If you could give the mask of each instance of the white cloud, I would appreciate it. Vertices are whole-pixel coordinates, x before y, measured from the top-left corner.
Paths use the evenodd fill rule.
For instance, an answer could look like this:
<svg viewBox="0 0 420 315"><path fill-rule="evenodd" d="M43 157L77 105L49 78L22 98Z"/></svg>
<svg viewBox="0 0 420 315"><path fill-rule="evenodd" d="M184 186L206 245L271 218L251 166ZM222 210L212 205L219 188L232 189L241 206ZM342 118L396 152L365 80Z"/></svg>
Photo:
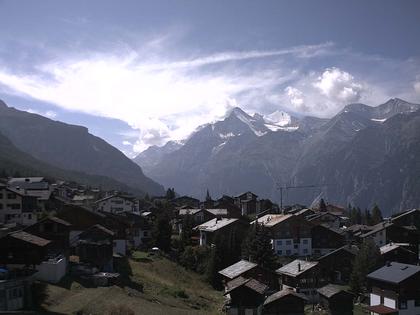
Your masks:
<svg viewBox="0 0 420 315"><path fill-rule="evenodd" d="M133 146L133 150L140 151L151 145L160 145L167 141L184 139L201 124L223 117L227 110L242 92L242 100L251 101L285 80L278 71L260 69L247 71L240 68L233 71L228 71L220 66L218 71L204 71L201 67L217 64L291 54L297 58L305 58L332 45L328 44L309 46L301 46L283 50L263 51L228 52L180 61L151 61L133 51L123 54L94 54L88 57L73 59L64 58L36 66L38 73L30 75L12 72L0 67L0 83L16 94L48 102L70 111L77 111L100 116L119 119L127 123L134 129L139 130L138 140ZM53 112L47 112L46 116L55 117Z"/></svg>
<svg viewBox="0 0 420 315"><path fill-rule="evenodd" d="M132 146L132 143L126 140L125 140L121 143L125 146Z"/></svg>
<svg viewBox="0 0 420 315"><path fill-rule="evenodd" d="M364 90L363 85L355 81L355 78L349 73L341 70L337 68L330 68L326 69L314 84L315 87L319 89L322 94L326 96L329 100L334 101L340 103L350 103L359 101Z"/></svg>
<svg viewBox="0 0 420 315"><path fill-rule="evenodd" d="M290 103L295 107L296 111L300 111L305 110L303 95L302 91L294 87L289 86L287 87L286 87L285 91L290 100Z"/></svg>
<svg viewBox="0 0 420 315"><path fill-rule="evenodd" d="M53 119L57 117L57 113L53 111L49 110L44 112L30 108L29 108L25 110L27 111L27 112L40 115L47 117L51 119Z"/></svg>

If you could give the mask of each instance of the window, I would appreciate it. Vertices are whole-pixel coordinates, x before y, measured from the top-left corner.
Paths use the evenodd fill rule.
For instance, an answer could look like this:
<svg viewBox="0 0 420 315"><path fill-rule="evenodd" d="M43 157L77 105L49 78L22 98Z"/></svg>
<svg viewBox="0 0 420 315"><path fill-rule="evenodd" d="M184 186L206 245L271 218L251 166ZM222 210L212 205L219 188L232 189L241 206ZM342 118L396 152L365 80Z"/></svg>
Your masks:
<svg viewBox="0 0 420 315"><path fill-rule="evenodd" d="M415 300L414 304L415 302L415 307L420 307L420 298L415 299Z"/></svg>
<svg viewBox="0 0 420 315"><path fill-rule="evenodd" d="M286 245L291 245L291 240L287 240L286 243Z"/></svg>
<svg viewBox="0 0 420 315"><path fill-rule="evenodd" d="M282 240L278 240L276 241L277 245L278 246L282 246Z"/></svg>
<svg viewBox="0 0 420 315"><path fill-rule="evenodd" d="M294 249L298 249L298 245L296 243L294 246Z"/></svg>
<svg viewBox="0 0 420 315"><path fill-rule="evenodd" d="M0 204L0 210L3 209L3 204Z"/></svg>
<svg viewBox="0 0 420 315"><path fill-rule="evenodd" d="M0 199L3 199L3 195L4 194L0 193Z"/></svg>
<svg viewBox="0 0 420 315"><path fill-rule="evenodd" d="M400 309L407 309L407 301L405 300L401 300L400 303Z"/></svg>
<svg viewBox="0 0 420 315"><path fill-rule="evenodd" d="M28 219L31 220L32 218L32 214L30 212L28 215Z"/></svg>
<svg viewBox="0 0 420 315"><path fill-rule="evenodd" d="M303 239L302 242L304 244L308 244L308 240L307 239Z"/></svg>
<svg viewBox="0 0 420 315"><path fill-rule="evenodd" d="M7 195L7 199L16 199L16 194L12 193L8 193Z"/></svg>
<svg viewBox="0 0 420 315"><path fill-rule="evenodd" d="M8 204L7 207L14 210L19 210L21 208L20 205L21 204Z"/></svg>
<svg viewBox="0 0 420 315"><path fill-rule="evenodd" d="M305 255L308 254L308 249L304 248L306 249L303 249L303 252Z"/></svg>
<svg viewBox="0 0 420 315"><path fill-rule="evenodd" d="M282 255L282 250L277 250L277 254L280 255Z"/></svg>
<svg viewBox="0 0 420 315"><path fill-rule="evenodd" d="M148 235L148 231L144 231L143 233L144 237L147 237Z"/></svg>

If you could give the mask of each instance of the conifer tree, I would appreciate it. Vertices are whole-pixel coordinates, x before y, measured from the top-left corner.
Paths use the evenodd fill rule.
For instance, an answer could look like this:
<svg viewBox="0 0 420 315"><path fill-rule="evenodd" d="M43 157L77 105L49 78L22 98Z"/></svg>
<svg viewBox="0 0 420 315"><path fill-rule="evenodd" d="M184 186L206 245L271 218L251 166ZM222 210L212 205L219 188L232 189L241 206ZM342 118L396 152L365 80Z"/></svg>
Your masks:
<svg viewBox="0 0 420 315"><path fill-rule="evenodd" d="M355 258L353 265L353 269L350 278L350 286L351 290L355 293L362 293L365 291L367 283L366 278L367 274L373 271L379 267L382 263L382 259L379 248L376 245L372 240L367 240L361 245L360 249Z"/></svg>
<svg viewBox="0 0 420 315"><path fill-rule="evenodd" d="M319 206L319 210L322 212L327 212L327 207L325 202L323 198L321 198Z"/></svg>
<svg viewBox="0 0 420 315"><path fill-rule="evenodd" d="M383 221L383 218L382 213L377 204L376 203L372 209L371 213L372 219L372 224L374 225L379 223Z"/></svg>

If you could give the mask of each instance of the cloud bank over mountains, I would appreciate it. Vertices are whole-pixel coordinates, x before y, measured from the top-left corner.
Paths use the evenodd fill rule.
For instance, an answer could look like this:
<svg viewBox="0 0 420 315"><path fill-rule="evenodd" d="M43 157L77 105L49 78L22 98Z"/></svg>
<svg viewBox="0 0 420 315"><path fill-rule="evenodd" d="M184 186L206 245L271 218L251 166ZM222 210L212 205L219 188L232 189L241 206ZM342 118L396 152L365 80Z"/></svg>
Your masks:
<svg viewBox="0 0 420 315"><path fill-rule="evenodd" d="M0 88L2 92L53 104L61 109L122 120L136 131L136 137L125 138L122 142L123 147L133 146L128 152L138 153L151 145L162 145L168 141L184 139L199 126L222 118L231 107L240 106L249 113L257 112L268 114L277 110L285 110L295 114L331 117L349 103L358 102L377 104L391 97L397 96L415 101L420 93L419 81L407 86L405 90L393 91L393 81L419 79L404 66L407 61L397 61L360 55L348 50L340 49L330 42L317 45L306 45L277 50L228 51L201 55L181 59L168 55L172 45L161 38L144 44L149 49L135 50L117 48L113 51L84 53L78 56L62 54L51 60L34 65L31 71L11 69L0 62ZM386 68L390 63L401 65L400 72L395 75L395 80L382 80L383 73L375 70ZM50 111L44 115L54 118L57 113ZM367 74L364 66L367 62L372 67Z"/></svg>

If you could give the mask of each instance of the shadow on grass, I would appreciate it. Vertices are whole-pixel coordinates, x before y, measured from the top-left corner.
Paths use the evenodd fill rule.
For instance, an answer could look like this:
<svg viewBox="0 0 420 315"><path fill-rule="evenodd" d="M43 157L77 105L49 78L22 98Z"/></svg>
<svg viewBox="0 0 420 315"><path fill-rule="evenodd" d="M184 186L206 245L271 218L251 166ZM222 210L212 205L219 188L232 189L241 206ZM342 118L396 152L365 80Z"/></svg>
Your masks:
<svg viewBox="0 0 420 315"><path fill-rule="evenodd" d="M47 292L47 288L48 284L47 283L39 282L34 282L32 288L32 296L33 306L35 314L54 315L61 315L65 313L62 313L49 311L45 309L43 305L46 300L48 296Z"/></svg>
<svg viewBox="0 0 420 315"><path fill-rule="evenodd" d="M128 257L120 257L114 261L114 270L120 274L120 280L118 285L123 288L123 287L127 287L133 290L143 293L143 284L136 282L131 279L133 272L130 265Z"/></svg>

